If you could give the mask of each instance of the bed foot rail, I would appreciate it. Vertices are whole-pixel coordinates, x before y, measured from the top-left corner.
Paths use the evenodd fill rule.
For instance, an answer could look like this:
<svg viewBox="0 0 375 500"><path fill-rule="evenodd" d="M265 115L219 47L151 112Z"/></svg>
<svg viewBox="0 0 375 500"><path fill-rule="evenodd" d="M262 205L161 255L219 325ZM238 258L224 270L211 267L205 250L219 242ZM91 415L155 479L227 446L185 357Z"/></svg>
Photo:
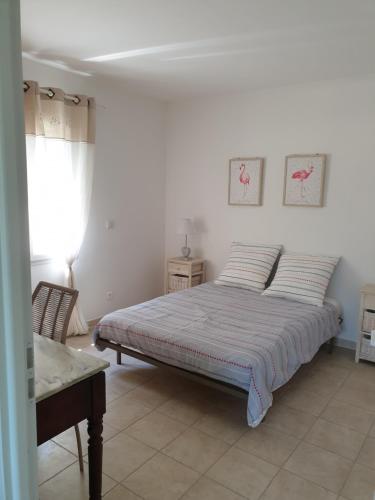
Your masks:
<svg viewBox="0 0 375 500"><path fill-rule="evenodd" d="M334 337L332 337L327 344L327 350L328 354L332 354L333 352L336 341L336 338Z"/></svg>
<svg viewBox="0 0 375 500"><path fill-rule="evenodd" d="M117 351L117 365L121 365L122 363L121 356L121 352Z"/></svg>

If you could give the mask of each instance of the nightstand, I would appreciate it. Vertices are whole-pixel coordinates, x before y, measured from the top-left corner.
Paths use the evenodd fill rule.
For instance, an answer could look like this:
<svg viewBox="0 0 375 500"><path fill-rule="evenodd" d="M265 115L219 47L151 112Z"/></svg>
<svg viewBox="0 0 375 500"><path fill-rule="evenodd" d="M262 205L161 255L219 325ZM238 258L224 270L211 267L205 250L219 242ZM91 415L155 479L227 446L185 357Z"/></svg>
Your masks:
<svg viewBox="0 0 375 500"><path fill-rule="evenodd" d="M205 272L205 260L194 258L187 260L182 257L176 257L167 259L166 274L166 293L171 293L198 285L204 283L206 279Z"/></svg>
<svg viewBox="0 0 375 500"><path fill-rule="evenodd" d="M367 284L360 290L361 296L359 316L359 328L356 351L355 361L357 362L361 359L369 361L375 362L375 346L371 346L371 330L375 330L375 285L371 284Z"/></svg>

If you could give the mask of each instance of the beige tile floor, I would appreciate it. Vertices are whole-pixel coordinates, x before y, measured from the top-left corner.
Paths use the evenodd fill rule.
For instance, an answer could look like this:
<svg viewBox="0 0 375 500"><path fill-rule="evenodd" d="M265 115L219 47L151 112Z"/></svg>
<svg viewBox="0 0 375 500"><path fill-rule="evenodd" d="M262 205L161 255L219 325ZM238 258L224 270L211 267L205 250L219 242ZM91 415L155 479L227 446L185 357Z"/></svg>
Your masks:
<svg viewBox="0 0 375 500"><path fill-rule="evenodd" d="M354 363L352 352L337 348L331 356L322 350L311 363L300 370L289 384L275 394L275 401L264 422L254 430L246 425L246 402L168 374L163 370L126 357L122 367L115 365L115 353L107 351L100 353L91 346L89 336L69 339L70 345L112 361L107 373L107 413L104 419L103 500L241 500L375 500L375 365ZM83 477L79 471L74 431L70 430L39 448L39 464L40 500L87 500L87 465ZM85 423L81 423L85 454L87 452Z"/></svg>

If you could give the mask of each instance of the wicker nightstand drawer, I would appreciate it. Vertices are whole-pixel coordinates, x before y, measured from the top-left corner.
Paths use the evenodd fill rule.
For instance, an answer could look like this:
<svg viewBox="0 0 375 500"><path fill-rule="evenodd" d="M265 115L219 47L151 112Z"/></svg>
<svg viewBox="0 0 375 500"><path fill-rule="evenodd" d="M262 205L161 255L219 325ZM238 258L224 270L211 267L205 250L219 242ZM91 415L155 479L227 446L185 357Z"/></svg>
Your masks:
<svg viewBox="0 0 375 500"><path fill-rule="evenodd" d="M189 288L189 278L187 277L176 275L169 275L169 279L168 288L169 291L177 291ZM200 276L196 276L192 278L192 282L191 286L196 286L200 284L201 284L201 280Z"/></svg>
<svg viewBox="0 0 375 500"><path fill-rule="evenodd" d="M188 264L183 264L185 263L178 264L171 262L168 265L168 272L170 273L174 273L178 274L179 273L184 274L188 274L190 267Z"/></svg>

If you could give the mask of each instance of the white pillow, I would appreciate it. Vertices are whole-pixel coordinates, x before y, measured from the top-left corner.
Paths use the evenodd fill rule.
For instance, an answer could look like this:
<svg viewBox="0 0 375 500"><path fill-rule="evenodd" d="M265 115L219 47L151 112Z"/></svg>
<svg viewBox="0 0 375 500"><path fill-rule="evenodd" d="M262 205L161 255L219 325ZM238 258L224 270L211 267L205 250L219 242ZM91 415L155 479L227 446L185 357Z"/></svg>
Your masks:
<svg viewBox="0 0 375 500"><path fill-rule="evenodd" d="M263 295L286 298L304 303L322 306L329 282L339 258L335 257L314 255L285 253L280 259L276 274L271 284L263 293Z"/></svg>
<svg viewBox="0 0 375 500"><path fill-rule="evenodd" d="M231 248L231 254L223 270L220 275L215 281L216 284L247 289L260 292L264 290L268 278L275 262L281 250L281 245L272 245L250 244L238 242L233 242Z"/></svg>

